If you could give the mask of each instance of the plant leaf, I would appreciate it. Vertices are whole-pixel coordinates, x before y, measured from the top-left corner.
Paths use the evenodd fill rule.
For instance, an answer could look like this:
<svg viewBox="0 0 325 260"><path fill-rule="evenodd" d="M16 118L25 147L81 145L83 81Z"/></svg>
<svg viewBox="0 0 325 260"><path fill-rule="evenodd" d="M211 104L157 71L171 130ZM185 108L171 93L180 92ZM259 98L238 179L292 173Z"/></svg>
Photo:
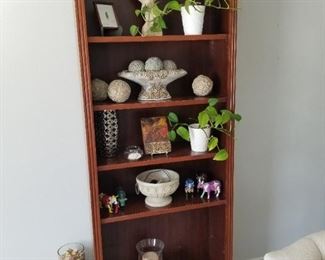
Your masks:
<svg viewBox="0 0 325 260"><path fill-rule="evenodd" d="M239 114L234 114L233 116L234 120L239 121L242 119L241 115Z"/></svg>
<svg viewBox="0 0 325 260"><path fill-rule="evenodd" d="M217 114L214 120L215 128L216 128L221 124L223 119L221 115L219 114Z"/></svg>
<svg viewBox="0 0 325 260"><path fill-rule="evenodd" d="M207 6L211 6L214 0L205 0L204 5Z"/></svg>
<svg viewBox="0 0 325 260"><path fill-rule="evenodd" d="M188 129L184 128L186 127L181 126L179 127L178 127L176 131L178 135L184 139L184 140L189 141L190 141L190 139Z"/></svg>
<svg viewBox="0 0 325 260"><path fill-rule="evenodd" d="M141 10L137 9L135 10L135 14L137 17L141 14Z"/></svg>
<svg viewBox="0 0 325 260"><path fill-rule="evenodd" d="M152 8L151 10L154 16L156 16L156 17L161 15L162 12L159 7L155 4Z"/></svg>
<svg viewBox="0 0 325 260"><path fill-rule="evenodd" d="M208 101L209 106L214 106L218 103L218 99L216 98L210 98Z"/></svg>
<svg viewBox="0 0 325 260"><path fill-rule="evenodd" d="M131 35L134 36L136 36L138 34L139 30L138 26L134 25L132 25L129 30Z"/></svg>
<svg viewBox="0 0 325 260"><path fill-rule="evenodd" d="M209 121L209 116L207 112L205 111L201 111L203 112L200 112L198 116L198 120L200 128L203 128L207 126Z"/></svg>
<svg viewBox="0 0 325 260"><path fill-rule="evenodd" d="M209 118L209 119L211 122L215 122L215 119L218 114L216 108L212 106L209 106L205 109L208 114Z"/></svg>
<svg viewBox="0 0 325 260"><path fill-rule="evenodd" d="M228 152L224 149L222 149L218 151L215 155L213 159L213 160L220 161L224 161L228 159Z"/></svg>
<svg viewBox="0 0 325 260"><path fill-rule="evenodd" d="M178 123L179 121L178 117L174 112L170 112L168 115L168 120L173 123Z"/></svg>
<svg viewBox="0 0 325 260"><path fill-rule="evenodd" d="M169 9L172 10L179 11L181 8L181 6L178 1L174 0L169 2L168 2L165 7L166 11Z"/></svg>
<svg viewBox="0 0 325 260"><path fill-rule="evenodd" d="M173 130L172 130L168 132L168 136L169 140L174 141L175 141L176 137L176 132Z"/></svg>
<svg viewBox="0 0 325 260"><path fill-rule="evenodd" d="M218 138L213 136L211 136L208 143L208 150L211 151L215 149L217 147L218 143Z"/></svg>
<svg viewBox="0 0 325 260"><path fill-rule="evenodd" d="M161 16L159 16L158 19L158 23L161 29L166 29L167 27L165 22Z"/></svg>
<svg viewBox="0 0 325 260"><path fill-rule="evenodd" d="M148 6L146 5L144 5L141 9L141 11L144 15L146 12L150 12L150 10Z"/></svg>
<svg viewBox="0 0 325 260"><path fill-rule="evenodd" d="M184 4L184 6L188 14L190 14L189 7L191 4L191 0L186 0Z"/></svg>
<svg viewBox="0 0 325 260"><path fill-rule="evenodd" d="M222 121L221 123L222 125L225 124L230 121L232 117L232 113L230 111L226 110L222 110Z"/></svg>

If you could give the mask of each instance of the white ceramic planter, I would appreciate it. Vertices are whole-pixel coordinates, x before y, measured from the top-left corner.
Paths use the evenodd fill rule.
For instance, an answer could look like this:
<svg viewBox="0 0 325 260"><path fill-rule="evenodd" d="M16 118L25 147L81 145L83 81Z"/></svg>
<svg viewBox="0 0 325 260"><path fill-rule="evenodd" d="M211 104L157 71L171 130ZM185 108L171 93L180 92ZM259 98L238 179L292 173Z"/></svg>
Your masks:
<svg viewBox="0 0 325 260"><path fill-rule="evenodd" d="M197 5L193 6L189 6L189 12L184 8L186 7L181 7L181 13L183 26L184 34L187 35L201 35L203 30L204 17L205 13L205 6L203 5Z"/></svg>
<svg viewBox="0 0 325 260"><path fill-rule="evenodd" d="M136 186L141 193L146 196L145 204L151 207L163 207L168 205L172 202L172 198L170 195L174 193L177 189L179 185L179 176L177 172L171 170L165 169L154 169L150 170L140 173L136 178Z"/></svg>
<svg viewBox="0 0 325 260"><path fill-rule="evenodd" d="M190 125L189 126L189 132L190 138L191 150L195 152L206 152L208 149L208 143L211 131L211 128L209 127L203 128L205 129L199 128L199 124L192 124Z"/></svg>

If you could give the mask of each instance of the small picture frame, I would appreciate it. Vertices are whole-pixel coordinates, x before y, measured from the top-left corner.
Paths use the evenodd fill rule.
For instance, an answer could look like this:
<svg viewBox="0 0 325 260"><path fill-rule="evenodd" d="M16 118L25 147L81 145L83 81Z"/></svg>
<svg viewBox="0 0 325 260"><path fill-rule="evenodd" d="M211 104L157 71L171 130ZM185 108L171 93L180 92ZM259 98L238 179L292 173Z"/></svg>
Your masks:
<svg viewBox="0 0 325 260"><path fill-rule="evenodd" d="M156 154L168 154L171 150L171 143L168 137L168 128L167 121L166 117L162 116L160 117L141 118L141 124L142 134L144 146L145 154L153 155Z"/></svg>
<svg viewBox="0 0 325 260"><path fill-rule="evenodd" d="M119 24L116 13L114 7L112 3L110 3L99 1L94 1L94 5L96 10L97 16L101 28L101 32L103 36L104 34L104 30L107 29L119 29Z"/></svg>

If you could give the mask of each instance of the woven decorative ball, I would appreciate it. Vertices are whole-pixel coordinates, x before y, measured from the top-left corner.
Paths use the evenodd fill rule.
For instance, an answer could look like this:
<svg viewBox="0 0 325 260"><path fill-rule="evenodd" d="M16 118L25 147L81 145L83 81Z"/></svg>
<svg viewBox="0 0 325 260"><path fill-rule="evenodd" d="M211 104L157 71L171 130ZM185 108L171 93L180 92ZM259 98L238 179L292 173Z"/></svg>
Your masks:
<svg viewBox="0 0 325 260"><path fill-rule="evenodd" d="M107 93L108 85L105 81L95 78L97 79L93 79L91 83L92 91L92 99L95 101L103 101L107 99Z"/></svg>
<svg viewBox="0 0 325 260"><path fill-rule="evenodd" d="M129 64L128 69L128 71L132 72L143 71L144 71L145 66L143 61L139 60L134 60Z"/></svg>
<svg viewBox="0 0 325 260"><path fill-rule="evenodd" d="M163 68L166 70L176 70L177 68L177 67L174 61L170 60L164 60L163 63Z"/></svg>
<svg viewBox="0 0 325 260"><path fill-rule="evenodd" d="M156 57L151 57L147 59L145 63L145 70L148 71L158 71L163 69L163 64L160 58Z"/></svg>
<svg viewBox="0 0 325 260"><path fill-rule="evenodd" d="M194 94L198 96L207 96L212 91L213 85L213 81L208 77L203 75L199 75L193 80L192 87Z"/></svg>
<svg viewBox="0 0 325 260"><path fill-rule="evenodd" d="M122 80L121 80L117 79L119 80L114 80L109 84L107 92L108 93L108 97L113 101L118 103L122 103L126 101L130 97L131 91L131 89L128 83Z"/></svg>

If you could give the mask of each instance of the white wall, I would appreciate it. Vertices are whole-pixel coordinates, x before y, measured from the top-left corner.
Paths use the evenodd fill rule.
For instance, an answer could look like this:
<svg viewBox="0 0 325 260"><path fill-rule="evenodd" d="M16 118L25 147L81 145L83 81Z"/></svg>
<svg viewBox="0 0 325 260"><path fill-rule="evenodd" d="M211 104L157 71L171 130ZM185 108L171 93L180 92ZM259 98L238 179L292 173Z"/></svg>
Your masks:
<svg viewBox="0 0 325 260"><path fill-rule="evenodd" d="M292 242L305 234L325 228L325 152L325 90L325 2L321 0L242 0L239 15L238 55L237 110L243 114L243 120L238 127L237 136L235 187L235 259L242 260L264 255L266 251L282 247Z"/></svg>
<svg viewBox="0 0 325 260"><path fill-rule="evenodd" d="M0 69L1 103L1 212L1 237L0 260L41 260L56 259L56 249L65 242L80 241L90 248L92 239L89 190L84 120L76 29L73 0L34 1L30 0L18 1L1 1L0 17L1 33L1 65Z"/></svg>

